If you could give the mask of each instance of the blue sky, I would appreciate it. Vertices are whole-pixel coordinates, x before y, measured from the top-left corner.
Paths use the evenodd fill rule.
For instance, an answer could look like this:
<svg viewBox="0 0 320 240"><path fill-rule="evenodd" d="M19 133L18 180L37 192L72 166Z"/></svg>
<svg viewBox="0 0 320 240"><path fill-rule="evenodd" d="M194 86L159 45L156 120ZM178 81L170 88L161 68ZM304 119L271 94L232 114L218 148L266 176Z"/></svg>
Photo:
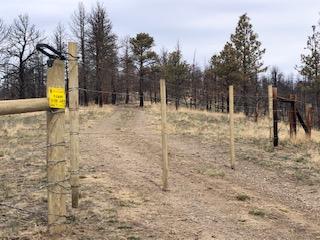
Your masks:
<svg viewBox="0 0 320 240"><path fill-rule="evenodd" d="M240 15L248 12L255 30L259 35L259 39L267 50L264 59L265 65L269 66L276 65L287 74L296 73L294 69L295 65L299 64L300 56L306 45L307 37L311 32L311 26L317 23L319 19L320 5L320 0L196 0L130 0L101 0L106 8L113 24L114 30L120 39L128 35L132 36L139 32L147 32L155 38L157 51L163 47L171 51L179 41L185 57L191 63L195 51L197 63L203 67L213 54L219 52L234 30ZM9 0L1 0L0 16L9 24L18 14L29 13L32 22L49 35L60 21L68 26L72 12L76 9L79 0ZM96 0L83 0L88 10L95 4Z"/></svg>

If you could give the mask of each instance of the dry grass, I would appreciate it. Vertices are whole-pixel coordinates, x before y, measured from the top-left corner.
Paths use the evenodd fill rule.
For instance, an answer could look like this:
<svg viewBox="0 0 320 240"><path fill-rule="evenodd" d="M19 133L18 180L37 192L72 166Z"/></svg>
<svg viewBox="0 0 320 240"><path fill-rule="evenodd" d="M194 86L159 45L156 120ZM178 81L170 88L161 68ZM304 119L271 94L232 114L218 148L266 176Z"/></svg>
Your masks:
<svg viewBox="0 0 320 240"><path fill-rule="evenodd" d="M195 110L187 108L180 108L177 112L173 106L168 106L168 134L187 134L195 136L202 135L207 138L217 136L223 136L227 137L227 133L229 132L228 118L228 114L224 113L209 112L201 110ZM244 114L238 112L235 116L235 134L237 138L249 139L256 140L256 139L269 141L270 129L268 120L266 117L260 118L258 122L254 122L247 119ZM306 137L302 127L298 127L297 137L294 140L290 138L289 125L283 122L279 122L279 138L285 142L289 141L293 144L297 145L306 142ZM311 142L320 143L320 132L313 130ZM154 115L158 114L160 110L160 105L154 105L149 108ZM160 114L159 116L155 116L156 120L160 120Z"/></svg>
<svg viewBox="0 0 320 240"><path fill-rule="evenodd" d="M43 239L43 235L46 231L46 200L47 196L46 187L46 112L40 112L38 113L32 113L4 116L0 117L0 159L1 163L0 174L0 203L5 205L0 205L0 239ZM86 130L93 122L108 116L112 113L113 108L109 106L101 108L94 107L80 108L80 117L81 131ZM67 143L69 138L68 129L68 110L66 113L66 133L65 138Z"/></svg>
<svg viewBox="0 0 320 240"><path fill-rule="evenodd" d="M297 137L294 139L290 139L289 128L288 124L281 122L279 124L279 137L280 145L275 152L272 150L270 138L269 139L270 132L269 123L267 118L261 118L257 123L247 119L243 114L235 114L235 134L236 152L238 161L250 161L264 166L268 168L283 170L293 175L297 180L301 181L305 180L312 184L319 181L320 167L319 147L320 143L320 132L316 130L312 130L312 139L307 138L302 127L298 127ZM211 112L181 108L177 112L173 107L169 106L167 116L167 126L169 135L180 135L199 138L200 141L217 144L223 148L228 152L229 140L229 125L228 114ZM161 128L160 124L160 105L153 105L148 109L151 123L157 126L159 132Z"/></svg>

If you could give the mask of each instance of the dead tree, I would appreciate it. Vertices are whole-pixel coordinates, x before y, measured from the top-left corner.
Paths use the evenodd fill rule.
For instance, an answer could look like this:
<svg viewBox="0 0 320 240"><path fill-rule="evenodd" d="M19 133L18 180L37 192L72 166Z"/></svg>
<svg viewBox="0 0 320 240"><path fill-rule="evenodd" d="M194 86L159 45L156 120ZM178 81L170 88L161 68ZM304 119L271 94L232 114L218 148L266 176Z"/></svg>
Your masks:
<svg viewBox="0 0 320 240"><path fill-rule="evenodd" d="M19 98L26 98L28 94L27 91L27 75L28 65L33 57L36 53L35 44L43 40L43 38L40 33L36 28L35 25L31 24L28 15L19 15L17 19L15 19L11 28L6 56L8 60L7 64L10 66L10 74L13 79L17 79L17 84L13 83L17 90Z"/></svg>
<svg viewBox="0 0 320 240"><path fill-rule="evenodd" d="M88 65L87 67L88 62L87 51L88 29L88 17L83 3L81 2L80 2L77 9L72 16L72 21L71 28L74 36L76 37L80 51L81 56L79 70L79 86L82 88L87 89L88 87ZM82 91L80 96L84 96L81 99L81 103L85 105L86 106L88 106L89 100L88 92L86 91Z"/></svg>

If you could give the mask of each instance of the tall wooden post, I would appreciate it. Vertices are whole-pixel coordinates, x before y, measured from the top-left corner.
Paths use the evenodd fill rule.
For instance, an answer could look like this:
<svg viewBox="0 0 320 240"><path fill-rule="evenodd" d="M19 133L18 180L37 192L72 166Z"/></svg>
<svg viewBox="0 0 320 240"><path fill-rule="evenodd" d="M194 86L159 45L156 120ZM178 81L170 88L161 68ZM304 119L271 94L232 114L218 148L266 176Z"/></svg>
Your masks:
<svg viewBox="0 0 320 240"><path fill-rule="evenodd" d="M77 50L77 43L69 43L68 48L69 56L68 54L69 66L69 87L70 91L69 96L69 102L70 124L70 169L71 167L70 181L72 193L72 207L77 208L79 199L79 160L80 156L79 151L79 94L78 86L79 88L78 73Z"/></svg>
<svg viewBox="0 0 320 240"><path fill-rule="evenodd" d="M313 111L312 104L306 104L305 111L306 111L305 116L306 114L306 123L308 131L307 134L308 138L311 138L311 133L313 122Z"/></svg>
<svg viewBox="0 0 320 240"><path fill-rule="evenodd" d="M50 234L57 234L65 231L66 212L65 167L66 163L65 154L65 141L64 137L65 131L65 103L64 66L64 62L60 60L54 60L53 66L48 69L47 82L47 94L50 109L47 113L47 157L47 167L48 189L48 229Z"/></svg>
<svg viewBox="0 0 320 240"><path fill-rule="evenodd" d="M234 136L234 90L232 85L230 86L229 87L229 113L230 131L230 158L231 168L234 169L235 169L235 155Z"/></svg>
<svg viewBox="0 0 320 240"><path fill-rule="evenodd" d="M278 112L277 95L277 87L273 87L273 136L273 146L276 147L278 146Z"/></svg>
<svg viewBox="0 0 320 240"><path fill-rule="evenodd" d="M293 127L294 137L296 137L297 133L297 95L295 95L297 94L293 95L293 108L292 106L293 114Z"/></svg>
<svg viewBox="0 0 320 240"><path fill-rule="evenodd" d="M290 106L289 116L290 124L290 138L295 137L296 137L297 131L296 127L297 123L296 118L296 95L290 94L290 101L291 99Z"/></svg>
<svg viewBox="0 0 320 240"><path fill-rule="evenodd" d="M272 85L269 85L268 88L268 98L269 114L269 123L270 139L271 146L273 149L273 92Z"/></svg>
<svg viewBox="0 0 320 240"><path fill-rule="evenodd" d="M163 190L168 190L168 157L167 138L167 128L166 124L167 120L166 107L166 91L165 80L161 78L160 83L161 105L161 124L162 144L162 174Z"/></svg>

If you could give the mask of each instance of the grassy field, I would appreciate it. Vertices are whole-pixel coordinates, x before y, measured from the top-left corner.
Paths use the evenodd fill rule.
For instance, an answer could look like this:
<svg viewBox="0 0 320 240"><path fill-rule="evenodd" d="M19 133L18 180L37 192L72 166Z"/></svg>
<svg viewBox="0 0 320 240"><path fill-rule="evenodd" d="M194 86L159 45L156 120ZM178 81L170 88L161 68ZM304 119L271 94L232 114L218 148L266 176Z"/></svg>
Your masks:
<svg viewBox="0 0 320 240"><path fill-rule="evenodd" d="M317 130L312 130L312 135L311 139L307 138L302 127L298 126L296 138L290 138L289 124L282 122L279 123L279 146L274 151L270 140L270 131L268 119L265 117L256 122L249 120L242 114L235 114L235 134L236 156L237 160L244 160L251 161L269 168L275 168L292 173L298 180L307 181L313 184L320 182L320 156L319 152L320 142L320 132ZM182 108L177 111L173 107L169 107L167 119L168 125L168 135L182 135L199 138L201 141L210 142L219 142L226 146L229 146L229 121L228 114L222 113L214 113L205 111ZM148 110L152 116L151 121L155 124L160 121L159 111L159 105L152 105ZM158 132L162 129L158 125Z"/></svg>

